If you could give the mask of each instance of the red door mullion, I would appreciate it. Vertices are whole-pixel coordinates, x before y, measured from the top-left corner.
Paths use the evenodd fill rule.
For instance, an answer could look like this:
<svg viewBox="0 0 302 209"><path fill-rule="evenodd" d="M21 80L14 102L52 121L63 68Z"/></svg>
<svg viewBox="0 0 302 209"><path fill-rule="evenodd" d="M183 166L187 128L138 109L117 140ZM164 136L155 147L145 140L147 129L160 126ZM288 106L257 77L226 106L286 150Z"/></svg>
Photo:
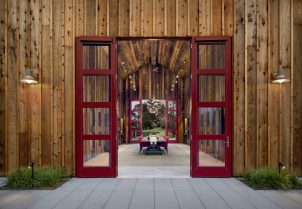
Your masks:
<svg viewBox="0 0 302 209"><path fill-rule="evenodd" d="M99 134L89 135L85 134L87 135L83 135L83 140L107 140L111 138L111 134Z"/></svg>
<svg viewBox="0 0 302 209"><path fill-rule="evenodd" d="M197 134L197 140L211 140L213 139L222 140L226 139L226 136L228 135L224 134L215 134L217 135L209 134Z"/></svg>
<svg viewBox="0 0 302 209"><path fill-rule="evenodd" d="M196 106L199 107L226 107L226 102L196 102Z"/></svg>
<svg viewBox="0 0 302 209"><path fill-rule="evenodd" d="M107 76L113 75L113 72L112 74L111 69L82 69L82 76L95 75L109 75Z"/></svg>
<svg viewBox="0 0 302 209"><path fill-rule="evenodd" d="M230 37L228 36L201 36L197 37L194 37L195 42L200 41L209 42L209 43L213 41L224 41L226 42L230 40Z"/></svg>
<svg viewBox="0 0 302 209"><path fill-rule="evenodd" d="M213 69L209 70L205 69L197 69L201 72L196 72L196 75L224 75L226 74L225 69Z"/></svg>
<svg viewBox="0 0 302 209"><path fill-rule="evenodd" d="M82 102L82 107L85 108L111 108L112 106L112 102Z"/></svg>

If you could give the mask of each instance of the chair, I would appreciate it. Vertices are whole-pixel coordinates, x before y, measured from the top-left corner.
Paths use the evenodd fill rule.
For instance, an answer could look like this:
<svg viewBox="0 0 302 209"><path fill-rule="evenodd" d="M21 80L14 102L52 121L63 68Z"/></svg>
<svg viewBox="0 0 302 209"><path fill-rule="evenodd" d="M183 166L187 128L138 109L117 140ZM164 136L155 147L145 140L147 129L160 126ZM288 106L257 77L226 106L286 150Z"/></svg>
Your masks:
<svg viewBox="0 0 302 209"><path fill-rule="evenodd" d="M148 146L144 146L143 144L144 144L142 141L144 137L143 135L140 135L139 138L140 149L139 150L139 154L142 154L146 151L144 150L147 150Z"/></svg>

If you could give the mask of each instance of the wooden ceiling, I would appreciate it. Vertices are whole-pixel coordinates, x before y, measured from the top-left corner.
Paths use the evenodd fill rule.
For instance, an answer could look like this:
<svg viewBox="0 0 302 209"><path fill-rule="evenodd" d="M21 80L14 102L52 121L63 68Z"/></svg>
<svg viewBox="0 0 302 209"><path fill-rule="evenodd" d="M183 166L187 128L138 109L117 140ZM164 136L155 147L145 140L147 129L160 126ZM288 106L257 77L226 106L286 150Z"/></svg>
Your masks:
<svg viewBox="0 0 302 209"><path fill-rule="evenodd" d="M122 78L126 78L129 73L137 71L140 67L144 67L149 65L154 67L160 65L177 75L181 78L189 74L190 70L190 41L186 40L179 40L157 39L143 39L139 40L126 40L118 41L118 70L119 74Z"/></svg>

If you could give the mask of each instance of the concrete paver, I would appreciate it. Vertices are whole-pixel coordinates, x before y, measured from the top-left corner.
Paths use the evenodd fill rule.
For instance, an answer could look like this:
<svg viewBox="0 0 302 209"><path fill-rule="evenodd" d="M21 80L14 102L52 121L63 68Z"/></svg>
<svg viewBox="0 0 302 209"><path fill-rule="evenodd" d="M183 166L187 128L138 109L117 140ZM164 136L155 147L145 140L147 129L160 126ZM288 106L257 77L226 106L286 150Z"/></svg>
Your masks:
<svg viewBox="0 0 302 209"><path fill-rule="evenodd" d="M4 190L0 191L0 208L6 208L21 209L25 208L36 209L65 208L64 209L82 208L89 209L142 209L140 208L149 209L183 209L197 208L216 209L244 208L251 209L302 209L302 190L277 191L273 190L253 190L235 178L109 178L87 179L73 178L55 190L36 191L38 190Z"/></svg>
<svg viewBox="0 0 302 209"><path fill-rule="evenodd" d="M132 209L136 209L140 208L147 209L154 209L154 190L135 190L132 197L129 208Z"/></svg>

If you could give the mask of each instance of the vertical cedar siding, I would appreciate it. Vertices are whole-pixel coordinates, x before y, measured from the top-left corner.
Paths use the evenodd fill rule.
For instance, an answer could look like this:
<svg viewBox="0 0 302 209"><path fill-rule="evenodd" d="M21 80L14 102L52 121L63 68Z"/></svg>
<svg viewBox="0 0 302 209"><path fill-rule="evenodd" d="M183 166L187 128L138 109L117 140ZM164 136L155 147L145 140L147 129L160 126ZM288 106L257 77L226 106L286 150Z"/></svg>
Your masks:
<svg viewBox="0 0 302 209"><path fill-rule="evenodd" d="M6 175L11 171L32 161L40 165L49 165L65 167L71 175L75 173L75 134L74 129L75 113L74 109L75 63L75 37L89 35L112 36L129 36L133 37L144 36L152 37L171 36L199 36L209 35L218 36L223 35L232 36L233 60L232 64L233 94L233 151L232 155L233 175L238 175L245 169L268 165L275 166L280 161L298 174L302 175L302 112L300 107L302 100L301 71L302 49L301 38L302 34L302 0L149 0L32 0L28 1L10 0L1 0L0 7L0 156L0 175ZM31 66L39 76L40 84L29 86L20 83L20 77L24 72L25 66ZM270 84L270 76L275 73L279 66L284 67L292 82L281 85ZM180 120L178 133L182 133L184 126ZM183 88L189 89L186 83Z"/></svg>

